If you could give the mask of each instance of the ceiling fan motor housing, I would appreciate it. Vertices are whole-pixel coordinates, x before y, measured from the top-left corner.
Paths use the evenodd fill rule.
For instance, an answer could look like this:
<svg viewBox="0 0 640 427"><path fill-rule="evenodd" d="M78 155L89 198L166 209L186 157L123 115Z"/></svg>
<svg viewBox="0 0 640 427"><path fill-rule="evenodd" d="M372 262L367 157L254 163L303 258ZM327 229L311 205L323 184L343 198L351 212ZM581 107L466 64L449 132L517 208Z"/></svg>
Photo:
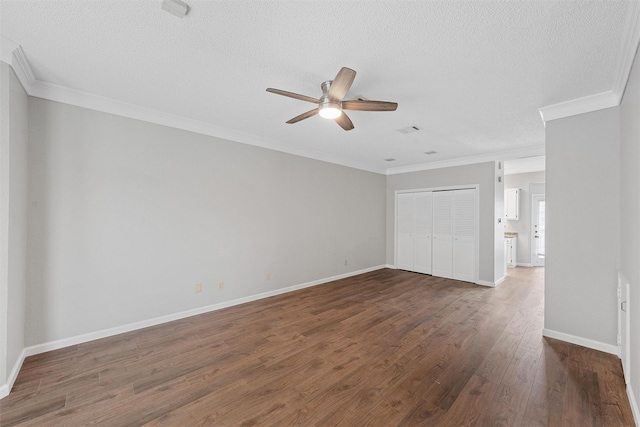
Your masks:
<svg viewBox="0 0 640 427"><path fill-rule="evenodd" d="M319 101L319 114L324 118L335 118L341 115L342 109L342 103L339 101L331 100L329 97L329 92L331 85L333 81L329 80L322 83L321 86L323 94Z"/></svg>

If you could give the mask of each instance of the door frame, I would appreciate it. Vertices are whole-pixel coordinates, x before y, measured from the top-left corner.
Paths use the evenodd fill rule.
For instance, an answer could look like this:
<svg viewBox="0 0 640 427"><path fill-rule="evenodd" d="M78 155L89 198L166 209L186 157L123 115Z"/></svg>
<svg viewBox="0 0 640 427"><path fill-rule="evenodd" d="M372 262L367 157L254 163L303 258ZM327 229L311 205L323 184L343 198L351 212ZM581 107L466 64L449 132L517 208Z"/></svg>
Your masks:
<svg viewBox="0 0 640 427"><path fill-rule="evenodd" d="M473 189L476 191L476 201L475 206L476 210L475 215L475 262L474 283L478 284L479 276L479 217L480 209L479 184L471 184L467 185L462 185L435 187L395 190L394 195L394 259L393 268L397 270L398 240L398 194L407 193L429 192L446 191Z"/></svg>
<svg viewBox="0 0 640 427"><path fill-rule="evenodd" d="M628 387L631 379L630 332L631 327L630 322L631 313L630 296L630 286L629 282L622 272L618 270L617 296L618 332L617 336L618 354L621 360L623 371L624 380Z"/></svg>
<svg viewBox="0 0 640 427"><path fill-rule="evenodd" d="M534 219L536 216L536 199L542 199L546 201L545 193L537 193L535 194L531 194L531 205L530 228L530 232L529 236L530 244L530 267L544 267L546 263L541 264L537 263L534 263L534 256L536 245L536 240L534 234ZM546 245L546 231L545 233L545 247ZM546 253L546 247L545 250ZM545 259L546 262L546 256Z"/></svg>

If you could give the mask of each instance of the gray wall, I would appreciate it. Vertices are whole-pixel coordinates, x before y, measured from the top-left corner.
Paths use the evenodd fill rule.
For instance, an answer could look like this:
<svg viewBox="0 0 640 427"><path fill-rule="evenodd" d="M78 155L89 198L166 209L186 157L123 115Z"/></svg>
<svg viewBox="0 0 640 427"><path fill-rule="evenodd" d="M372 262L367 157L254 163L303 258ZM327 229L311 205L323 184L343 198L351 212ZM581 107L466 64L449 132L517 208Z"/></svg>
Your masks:
<svg viewBox="0 0 640 427"><path fill-rule="evenodd" d="M377 266L385 263L385 176L277 152L30 97L29 254L26 345L35 345L89 333ZM193 293L196 282L203 285L203 293ZM224 289L218 290L218 281L224 281Z"/></svg>
<svg viewBox="0 0 640 427"><path fill-rule="evenodd" d="M478 164L422 171L387 176L386 243L386 262L390 265L394 264L395 203L395 191L402 190L418 189L479 184L479 208L480 212L479 223L479 280L493 283L498 279L494 275L494 241L495 229L494 225L495 207L495 188L494 183L496 171L495 161Z"/></svg>
<svg viewBox="0 0 640 427"><path fill-rule="evenodd" d="M631 332L631 355L630 359L631 385L636 400L635 404L636 408L640 407L640 67L636 57L620 108L621 139L620 154L620 270L630 282Z"/></svg>
<svg viewBox="0 0 640 427"><path fill-rule="evenodd" d="M530 240L531 230L531 194L544 194L545 172L532 172L528 173L505 175L505 188L521 188L519 220L505 220L505 231L513 231L518 233L517 242L517 264L531 265L531 244ZM534 192L531 191L530 185L534 184Z"/></svg>
<svg viewBox="0 0 640 427"><path fill-rule="evenodd" d="M547 242L546 251L545 328L554 331L615 346L617 333L617 310L616 293L619 256L620 224L618 208L620 204L620 183L618 170L620 150L620 123L619 108L609 108L604 110L551 121L546 124L546 209Z"/></svg>
<svg viewBox="0 0 640 427"><path fill-rule="evenodd" d="M9 376L20 360L24 345L26 269L27 199L27 154L28 132L28 97L12 69L5 62L0 62L0 225L0 234L7 236L0 244L0 389L9 380Z"/></svg>

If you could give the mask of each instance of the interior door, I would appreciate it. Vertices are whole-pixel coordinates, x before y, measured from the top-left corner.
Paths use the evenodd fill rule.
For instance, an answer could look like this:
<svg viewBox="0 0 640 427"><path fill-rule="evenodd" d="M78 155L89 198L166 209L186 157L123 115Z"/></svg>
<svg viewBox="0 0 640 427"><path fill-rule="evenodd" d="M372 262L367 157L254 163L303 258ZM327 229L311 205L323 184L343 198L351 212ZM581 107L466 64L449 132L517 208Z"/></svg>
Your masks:
<svg viewBox="0 0 640 427"><path fill-rule="evenodd" d="M439 191L433 193L433 240L432 275L440 277L453 278L453 220L452 214L453 202L453 191Z"/></svg>
<svg viewBox="0 0 640 427"><path fill-rule="evenodd" d="M426 274L432 274L432 192L419 192L415 194L414 202L415 204L415 211L414 234L413 238L414 244L414 271Z"/></svg>
<svg viewBox="0 0 640 427"><path fill-rule="evenodd" d="M476 214L475 189L453 191L453 279L472 282L475 282L475 257L476 243L475 239L476 233Z"/></svg>
<svg viewBox="0 0 640 427"><path fill-rule="evenodd" d="M397 195L397 251L396 268L412 271L414 266L414 239L413 235L414 231L414 193L401 193Z"/></svg>
<svg viewBox="0 0 640 427"><path fill-rule="evenodd" d="M545 254L545 195L535 194L532 197L532 203L531 252L531 262L532 266L544 266Z"/></svg>

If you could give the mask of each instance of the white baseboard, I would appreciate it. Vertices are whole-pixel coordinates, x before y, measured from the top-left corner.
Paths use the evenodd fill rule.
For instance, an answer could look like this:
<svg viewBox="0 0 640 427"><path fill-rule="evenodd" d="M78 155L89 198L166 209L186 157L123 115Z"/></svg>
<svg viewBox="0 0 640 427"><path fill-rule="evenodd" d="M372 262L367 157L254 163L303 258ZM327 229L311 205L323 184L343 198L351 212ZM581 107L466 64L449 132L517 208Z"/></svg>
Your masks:
<svg viewBox="0 0 640 427"><path fill-rule="evenodd" d="M477 280L475 283L479 285L490 287L496 287L500 282L501 284L503 280L504 282L504 277L495 282L493 282L481 280Z"/></svg>
<svg viewBox="0 0 640 427"><path fill-rule="evenodd" d="M638 404L633 391L631 384L627 384L626 388L627 394L629 400L633 415L634 419L636 425L640 426L640 412L638 406Z"/></svg>
<svg viewBox="0 0 640 427"><path fill-rule="evenodd" d="M532 267L534 266L530 263L517 263L516 265L519 267Z"/></svg>
<svg viewBox="0 0 640 427"><path fill-rule="evenodd" d="M618 355L618 347L615 345L605 343L565 333L552 330L545 328L543 331L543 336L568 342L574 344L616 355Z"/></svg>
<svg viewBox="0 0 640 427"><path fill-rule="evenodd" d="M19 372L22 366L26 356L24 348L21 353L8 376L6 384L0 385L0 399L6 397L10 392L17 378Z"/></svg>
<svg viewBox="0 0 640 427"><path fill-rule="evenodd" d="M387 264L386 263L383 267L383 268L396 269L397 269L395 265Z"/></svg>
<svg viewBox="0 0 640 427"><path fill-rule="evenodd" d="M66 347L141 329L148 327L205 313L222 309L241 304L314 286L385 268L385 264L373 267L364 269L330 277L270 291L202 307L142 321L107 329L27 347L24 352L26 357Z"/></svg>

